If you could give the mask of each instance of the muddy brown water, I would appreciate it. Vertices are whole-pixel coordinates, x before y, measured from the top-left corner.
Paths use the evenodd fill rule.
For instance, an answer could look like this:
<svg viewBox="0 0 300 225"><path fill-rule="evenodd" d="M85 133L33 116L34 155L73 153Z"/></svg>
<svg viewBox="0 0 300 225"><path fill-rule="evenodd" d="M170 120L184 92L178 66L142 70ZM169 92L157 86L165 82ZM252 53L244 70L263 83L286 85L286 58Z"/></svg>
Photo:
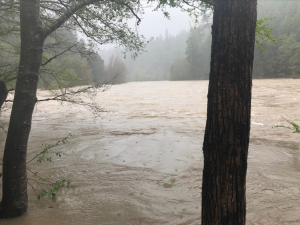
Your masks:
<svg viewBox="0 0 300 225"><path fill-rule="evenodd" d="M29 204L28 213L19 218L0 221L3 225L39 225L46 224L61 225L70 224L133 225L146 224L191 225L200 224L202 170L203 166L202 145L205 126L208 81L188 81L172 82L165 81L161 82L137 82L113 86L107 92L99 93L96 101L108 111L96 120L86 108L51 102L38 104L34 113L32 130L28 150L28 160L43 149L42 143L53 143L72 132L72 136L67 144L60 147L63 153L62 157L38 167L34 165L30 166L31 170L38 171L42 175L55 179L62 178L70 179L75 187L62 189L55 199L44 198L38 202L33 189L29 186ZM285 123L282 116L300 123L300 80L286 80L254 80L253 93L251 136L248 162L247 189L247 224L300 224L300 134L293 134L290 130L282 128L273 129L272 126ZM2 135L1 152L4 144ZM7 113L3 112L2 117L7 117ZM31 181L32 185L38 189L35 183ZM42 91L39 95L46 95Z"/></svg>

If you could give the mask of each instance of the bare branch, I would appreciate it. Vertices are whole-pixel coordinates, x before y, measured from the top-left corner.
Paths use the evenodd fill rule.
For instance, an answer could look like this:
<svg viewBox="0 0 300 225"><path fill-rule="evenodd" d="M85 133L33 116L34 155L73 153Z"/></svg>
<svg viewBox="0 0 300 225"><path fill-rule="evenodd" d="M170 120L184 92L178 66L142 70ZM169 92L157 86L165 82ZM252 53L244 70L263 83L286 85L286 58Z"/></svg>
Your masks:
<svg viewBox="0 0 300 225"><path fill-rule="evenodd" d="M28 178L26 179L31 180L35 182L40 185L52 185L56 184L52 182L51 184L50 182L48 183L40 182L34 179Z"/></svg>
<svg viewBox="0 0 300 225"><path fill-rule="evenodd" d="M75 95L86 92L91 89L93 89L96 87L92 86L87 86L89 87L82 88L76 91L74 91L66 92L60 95L58 95L52 98L50 98L38 100L38 102L49 101L54 101L52 100L61 101L68 101L64 99L65 97Z"/></svg>
<svg viewBox="0 0 300 225"><path fill-rule="evenodd" d="M74 16L72 16L76 23L80 28L85 35L90 38L97 43L101 45L104 44L106 43L104 42L102 42L102 43L96 40L95 38L88 34L88 33L80 23L77 18L73 15Z"/></svg>
<svg viewBox="0 0 300 225"><path fill-rule="evenodd" d="M34 172L27 167L26 169L34 175L40 179L45 181L51 184L56 184L43 178L37 175L37 172Z"/></svg>
<svg viewBox="0 0 300 225"><path fill-rule="evenodd" d="M80 42L78 42L74 44L62 52L52 57L40 66L44 66L51 62L51 61L59 56L63 55L64 53L70 50L76 45Z"/></svg>

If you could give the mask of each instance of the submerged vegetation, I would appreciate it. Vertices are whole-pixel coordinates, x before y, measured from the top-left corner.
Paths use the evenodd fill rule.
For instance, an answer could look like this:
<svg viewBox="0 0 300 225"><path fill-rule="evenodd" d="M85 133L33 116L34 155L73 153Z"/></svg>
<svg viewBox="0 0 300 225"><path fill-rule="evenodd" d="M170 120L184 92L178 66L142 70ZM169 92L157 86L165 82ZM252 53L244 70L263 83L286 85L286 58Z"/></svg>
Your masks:
<svg viewBox="0 0 300 225"><path fill-rule="evenodd" d="M44 149L27 162L27 170L29 174L27 178L27 185L32 188L35 193L37 198L40 199L45 196L55 197L60 189L64 187L73 187L70 180L64 178L60 178L56 180L53 180L52 175L45 177L41 173L36 171L38 166L44 166L44 163L49 162L49 163L53 162L53 157L62 157L63 153L64 152L57 148L68 143L69 138L71 138L73 134L69 134L65 137L52 144L44 144ZM4 159L0 158L1 163L0 164L1 166ZM33 167L35 169L32 169L32 165ZM2 175L1 171L0 175Z"/></svg>
<svg viewBox="0 0 300 225"><path fill-rule="evenodd" d="M32 170L29 165L34 162L35 166L39 166L46 162L53 162L53 156L60 157L64 154L62 151L57 149L59 146L67 144L68 140L72 135L70 133L69 135L59 140L53 144L45 144L43 150L30 160L27 163L27 169L31 174L34 177L32 178L29 177L27 183L34 191L37 195L38 200L39 199L44 196L55 197L58 191L63 187L71 187L71 181L64 178L61 178L55 181L52 180L51 177L45 177L41 174Z"/></svg>
<svg viewBox="0 0 300 225"><path fill-rule="evenodd" d="M286 128L294 131L292 132L294 133L300 133L300 129L299 125L294 122L289 120L285 118L282 118L291 126L283 125L277 125L272 128Z"/></svg>

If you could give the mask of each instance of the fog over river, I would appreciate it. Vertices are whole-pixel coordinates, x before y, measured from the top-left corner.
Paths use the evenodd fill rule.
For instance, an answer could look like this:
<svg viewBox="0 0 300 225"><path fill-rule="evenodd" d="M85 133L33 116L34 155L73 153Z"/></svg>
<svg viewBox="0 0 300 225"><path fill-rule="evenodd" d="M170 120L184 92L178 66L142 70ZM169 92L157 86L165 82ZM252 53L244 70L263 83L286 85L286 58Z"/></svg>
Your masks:
<svg viewBox="0 0 300 225"><path fill-rule="evenodd" d="M64 225L68 224L75 225L138 225L142 224L193 225L200 224L202 172L203 164L202 145L206 119L206 110L208 81L183 81L177 82L161 81L159 82L136 82L112 86L108 91L97 94L97 102L110 112L103 113L101 117L95 119L89 111L82 107L54 102L38 103L34 115L28 150L28 160L43 149L42 144L50 144L72 133L68 143L60 147L63 154L61 158L53 158L53 163L45 163L39 167L32 165L31 169L45 175L70 179L76 188L61 189L54 200L46 197L38 201L33 190L29 187L29 212L20 218L0 221L3 225ZM291 130L271 127L278 124L286 124L282 117L300 123L300 80L253 80L253 87L251 137L248 161L247 190L247 224L285 225L300 224L300 134L293 134ZM1 152L5 142L1 136ZM3 113L2 117L7 117L7 113Z"/></svg>

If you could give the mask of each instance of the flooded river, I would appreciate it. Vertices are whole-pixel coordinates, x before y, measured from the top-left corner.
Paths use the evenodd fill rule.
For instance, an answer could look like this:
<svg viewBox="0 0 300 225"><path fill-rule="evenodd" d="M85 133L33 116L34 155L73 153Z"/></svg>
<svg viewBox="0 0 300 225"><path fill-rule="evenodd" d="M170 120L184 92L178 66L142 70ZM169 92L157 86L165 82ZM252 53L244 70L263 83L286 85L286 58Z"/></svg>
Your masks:
<svg viewBox="0 0 300 225"><path fill-rule="evenodd" d="M40 225L44 224L59 225L71 224L76 225L138 225L142 224L167 225L193 225L200 224L201 204L201 189L203 162L202 145L206 119L206 109L208 81L192 81L172 82L165 81L161 82L138 82L112 86L108 91L99 93L96 101L108 111L98 118L94 118L91 113L82 107L50 102L38 104L34 113L33 124L28 151L28 160L43 149L43 144L53 143L71 133L73 135L67 144L60 147L63 152L62 157L38 167L33 165L30 169L55 179L62 178L70 179L75 187L62 189L55 199L45 198L38 201L34 192L29 185L29 212L17 219L0 221L3 225ZM283 117L300 123L300 80L254 80L251 135L247 181L247 224L262 224L271 225L300 224L300 134L293 134L289 129L271 127L275 125L284 123ZM1 150L3 149L3 138L2 136Z"/></svg>

